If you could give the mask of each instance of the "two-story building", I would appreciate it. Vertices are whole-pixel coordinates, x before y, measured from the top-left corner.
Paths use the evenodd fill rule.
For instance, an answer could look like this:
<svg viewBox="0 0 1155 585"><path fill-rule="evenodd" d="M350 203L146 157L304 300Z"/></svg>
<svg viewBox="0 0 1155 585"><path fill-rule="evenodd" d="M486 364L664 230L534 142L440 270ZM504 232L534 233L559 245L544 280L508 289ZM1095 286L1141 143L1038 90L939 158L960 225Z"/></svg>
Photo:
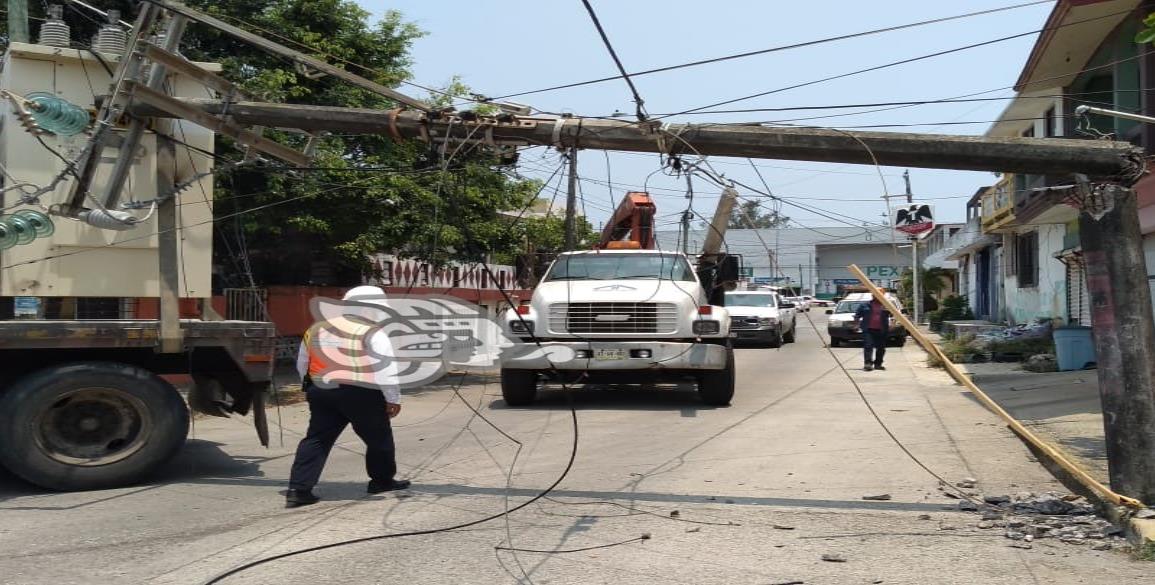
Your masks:
<svg viewBox="0 0 1155 585"><path fill-rule="evenodd" d="M993 137L1052 137L1127 140L1150 150L1155 144L1155 128L1115 117L1074 114L1077 107L1084 104L1125 111L1151 113L1155 108L1154 93L1141 89L1155 82L1155 55L1133 41L1144 17L1155 10L1155 0L1060 0L1054 7L1014 87L1018 93L986 134ZM1090 325L1090 305L1079 238L1078 209L1069 204L1073 176L1006 175L981 196L980 216L982 233L1001 238L1002 320L1018 324L1040 318L1055 318L1067 323ZM1148 273L1155 273L1155 179L1150 175L1137 185L1148 252Z"/></svg>

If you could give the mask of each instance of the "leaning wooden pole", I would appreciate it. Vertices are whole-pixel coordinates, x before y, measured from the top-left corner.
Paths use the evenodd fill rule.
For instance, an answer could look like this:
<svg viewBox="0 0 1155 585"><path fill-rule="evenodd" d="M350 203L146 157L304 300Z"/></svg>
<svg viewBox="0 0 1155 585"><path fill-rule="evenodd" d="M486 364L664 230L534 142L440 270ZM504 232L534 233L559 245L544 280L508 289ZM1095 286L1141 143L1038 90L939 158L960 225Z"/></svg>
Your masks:
<svg viewBox="0 0 1155 585"><path fill-rule="evenodd" d="M1031 445L1045 454L1086 488L1098 494L1104 499L1114 504L1137 508L1145 507L1141 501L1116 493L1093 477L1057 448L1039 437L1007 412L984 392L925 335L914 325L856 265L849 265L849 269L872 294L906 329L927 352L941 361L949 374L960 384L964 386L985 406L1006 422L1010 428Z"/></svg>

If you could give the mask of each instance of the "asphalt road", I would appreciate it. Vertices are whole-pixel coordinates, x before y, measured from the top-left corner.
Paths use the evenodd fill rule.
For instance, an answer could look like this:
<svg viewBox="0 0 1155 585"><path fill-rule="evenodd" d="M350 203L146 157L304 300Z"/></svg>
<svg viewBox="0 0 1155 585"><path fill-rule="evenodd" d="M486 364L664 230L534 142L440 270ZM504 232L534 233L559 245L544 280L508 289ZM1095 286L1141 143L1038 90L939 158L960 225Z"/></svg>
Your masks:
<svg viewBox="0 0 1155 585"><path fill-rule="evenodd" d="M0 582L18 584L201 583L243 563L303 548L376 535L431 529L484 519L527 501L565 474L556 490L521 511L462 530L353 544L273 561L229 577L222 583L531 583L544 584L651 583L1064 583L1144 582L1151 570L1121 553L1040 540L1029 550L1014 547L998 530L980 530L976 514L955 511L933 477L895 445L804 318L797 343L779 349L747 348L738 350L738 390L731 408L703 408L689 389L585 390L572 396L578 419L577 458L564 474L575 439L568 398L561 391L549 392L533 407L508 409L493 382L462 385L459 399L449 384L408 394L396 430L403 475L414 479L414 489L398 495L366 496L361 444L351 433L343 437L317 490L325 501L314 506L286 511L280 494L307 412L300 404L269 413L283 424L283 444L276 429L271 449L260 448L247 420L200 419L184 453L151 482L130 488L73 494L47 493L0 474ZM951 482L970 475L987 494L1061 489L1008 430L938 371L925 368L920 349L892 350L886 372L849 371L884 423L925 466ZM833 353L850 367L860 366L860 349L840 348ZM863 495L891 494L890 501L864 501ZM846 562L824 562L822 555L840 555Z"/></svg>

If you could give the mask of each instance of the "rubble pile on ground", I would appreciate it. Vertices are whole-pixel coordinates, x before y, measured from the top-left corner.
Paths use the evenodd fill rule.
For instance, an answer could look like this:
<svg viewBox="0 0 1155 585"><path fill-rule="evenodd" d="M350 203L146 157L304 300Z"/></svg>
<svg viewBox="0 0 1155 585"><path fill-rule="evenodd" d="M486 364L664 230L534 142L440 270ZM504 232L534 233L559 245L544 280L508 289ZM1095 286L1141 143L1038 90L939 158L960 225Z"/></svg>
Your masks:
<svg viewBox="0 0 1155 585"><path fill-rule="evenodd" d="M1012 495L987 495L982 498L984 503L980 506L965 500L959 502L959 508L963 510L977 510L983 516L977 527L981 529L1002 529L1005 537L1016 542L1020 548L1029 548L1031 542L1040 539L1050 539L1073 545L1089 545L1095 550L1110 550L1128 546L1121 530L1108 521L1095 515L1094 507L1081 496L1064 495L1053 492L1038 494L1031 492L1022 492Z"/></svg>

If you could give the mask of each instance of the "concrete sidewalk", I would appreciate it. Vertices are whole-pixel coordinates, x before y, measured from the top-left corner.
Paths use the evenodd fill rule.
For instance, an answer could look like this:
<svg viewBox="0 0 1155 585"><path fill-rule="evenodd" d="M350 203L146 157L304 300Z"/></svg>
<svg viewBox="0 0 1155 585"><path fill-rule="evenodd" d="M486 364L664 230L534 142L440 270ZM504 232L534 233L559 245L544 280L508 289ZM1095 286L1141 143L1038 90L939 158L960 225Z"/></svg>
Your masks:
<svg viewBox="0 0 1155 585"><path fill-rule="evenodd" d="M1018 363L973 363L959 365L982 390L1013 416L1049 442L1060 447L1094 477L1104 484L1109 484L1103 423L1097 376L1094 370L1046 373L1034 373L1023 370Z"/></svg>
<svg viewBox="0 0 1155 585"><path fill-rule="evenodd" d="M1110 486L1103 419L1097 370L1042 373L1030 372L1022 368L1022 363L967 363L957 365L985 393L1011 415L1043 440L1060 449L1071 460L1102 484ZM1148 560L1155 560L1155 519L1132 516L1122 508L1108 509L1108 516L1117 524L1128 524L1129 539L1138 546L1137 555ZM923 330L936 343L941 343L941 337Z"/></svg>

